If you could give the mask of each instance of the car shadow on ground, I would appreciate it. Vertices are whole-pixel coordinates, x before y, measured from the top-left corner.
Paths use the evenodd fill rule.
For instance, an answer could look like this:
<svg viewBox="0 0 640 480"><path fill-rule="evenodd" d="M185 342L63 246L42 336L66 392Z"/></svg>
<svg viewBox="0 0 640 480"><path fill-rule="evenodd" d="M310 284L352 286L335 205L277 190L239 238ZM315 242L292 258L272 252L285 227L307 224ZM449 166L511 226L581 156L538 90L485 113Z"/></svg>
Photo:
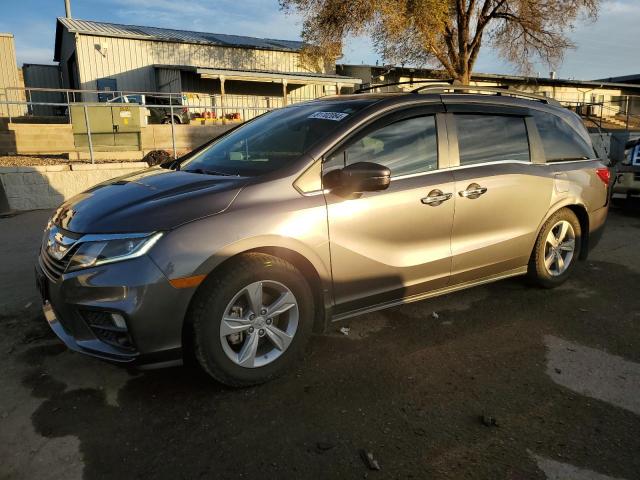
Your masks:
<svg viewBox="0 0 640 480"><path fill-rule="evenodd" d="M293 373L259 387L232 390L211 381L196 368L179 368L130 374L118 371L122 384L114 402L98 380L93 388L74 388L74 371L51 368L58 362L82 363L91 360L68 352L54 340L32 346L20 358L29 367L22 383L43 402L31 417L38 434L51 439L71 435L79 438L85 478L361 478L367 471L357 452L362 449L372 452L382 467L381 478L495 478L524 479L545 478L533 456L537 454L616 477L632 479L640 469L639 417L624 409L559 386L548 375L544 335L553 335L640 362L638 317L640 296L634 295L634 285L640 284L640 274L618 264L590 261L579 265L572 279L558 290L529 289L518 278L364 316L350 321L351 335L336 333L314 337L308 354ZM96 363L96 374L113 367ZM484 425L481 415L497 419ZM371 329L361 327L369 322L377 326Z"/></svg>

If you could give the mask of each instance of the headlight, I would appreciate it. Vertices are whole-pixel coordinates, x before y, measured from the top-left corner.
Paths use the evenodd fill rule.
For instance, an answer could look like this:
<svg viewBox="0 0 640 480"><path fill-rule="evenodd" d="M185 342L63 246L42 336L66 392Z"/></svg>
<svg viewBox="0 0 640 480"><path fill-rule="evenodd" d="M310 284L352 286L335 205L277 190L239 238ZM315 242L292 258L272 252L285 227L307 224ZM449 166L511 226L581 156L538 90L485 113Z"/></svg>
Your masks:
<svg viewBox="0 0 640 480"><path fill-rule="evenodd" d="M147 253L162 236L162 232L152 233L154 234L108 235L88 235L82 238L81 243L73 255L67 267L67 271L72 271L120 261L139 257Z"/></svg>

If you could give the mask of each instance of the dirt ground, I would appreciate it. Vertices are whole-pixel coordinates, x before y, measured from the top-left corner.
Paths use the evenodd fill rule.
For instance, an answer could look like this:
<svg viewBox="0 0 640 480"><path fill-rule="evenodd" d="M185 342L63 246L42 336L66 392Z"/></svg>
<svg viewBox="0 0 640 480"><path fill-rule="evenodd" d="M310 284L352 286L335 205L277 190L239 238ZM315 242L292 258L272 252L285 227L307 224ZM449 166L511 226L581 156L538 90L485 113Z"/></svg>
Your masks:
<svg viewBox="0 0 640 480"><path fill-rule="evenodd" d="M32 265L45 215L37 212L0 220L0 243L13 242L18 234L27 239L12 251L11 271L0 270L0 298L5 314L0 320L0 479L84 478L89 479L160 478L172 479L279 478L552 479L631 480L640 478L640 258L640 206L611 212L605 236L589 260L580 264L569 282L555 290L531 289L517 278L353 319L312 340L306 359L292 373L261 387L235 390L220 386L193 369L180 368L142 372L131 372L70 352L53 337L39 312L36 291L31 285ZM362 459L361 450L370 453L381 469L371 471ZM14 299L13 281L31 297ZM337 331L340 326L350 327L348 337Z"/></svg>

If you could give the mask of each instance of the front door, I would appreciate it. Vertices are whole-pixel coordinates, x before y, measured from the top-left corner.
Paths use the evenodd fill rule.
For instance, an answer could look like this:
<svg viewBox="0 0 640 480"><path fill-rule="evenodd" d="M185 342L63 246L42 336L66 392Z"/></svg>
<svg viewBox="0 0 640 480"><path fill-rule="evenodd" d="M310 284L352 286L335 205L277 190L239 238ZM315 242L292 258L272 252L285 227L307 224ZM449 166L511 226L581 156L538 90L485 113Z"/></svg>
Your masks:
<svg viewBox="0 0 640 480"><path fill-rule="evenodd" d="M98 93L98 102L106 102L114 98L115 93L117 89L117 79L113 78L101 78L97 80L97 90L100 92L106 92L104 93Z"/></svg>
<svg viewBox="0 0 640 480"><path fill-rule="evenodd" d="M537 230L549 207L553 190L553 181L544 165L532 162L530 150L526 117L519 114L481 114L460 112L452 116L456 127L449 130L457 132L459 156L459 166L453 169L455 182L455 211L452 235L452 284L464 283L510 272L526 267L537 234Z"/></svg>
<svg viewBox="0 0 640 480"><path fill-rule="evenodd" d="M387 166L391 171L392 180L388 190L364 193L357 197L348 199L332 193L326 193L334 293L337 314L398 300L405 297L446 286L449 280L451 264L450 236L453 216L453 173L439 169L447 155L446 134L435 116L436 106L429 110L406 110L380 119L353 137L325 161L323 168L325 172L354 163L367 161Z"/></svg>

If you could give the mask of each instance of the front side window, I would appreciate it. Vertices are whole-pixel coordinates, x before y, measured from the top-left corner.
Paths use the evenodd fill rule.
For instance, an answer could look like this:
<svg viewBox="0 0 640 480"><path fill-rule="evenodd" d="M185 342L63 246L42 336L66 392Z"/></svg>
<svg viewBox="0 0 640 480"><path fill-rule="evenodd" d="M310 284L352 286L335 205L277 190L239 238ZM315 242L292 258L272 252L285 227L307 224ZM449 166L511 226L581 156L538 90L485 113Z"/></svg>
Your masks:
<svg viewBox="0 0 640 480"><path fill-rule="evenodd" d="M345 151L345 160L347 165L360 162L370 162L389 167L392 176L397 176L430 171L438 168L437 138L435 117L431 115L401 120L370 132L349 146Z"/></svg>
<svg viewBox="0 0 640 480"><path fill-rule="evenodd" d="M267 113L251 121L216 141L210 146L181 164L181 170L225 175L256 176L275 171L298 159L314 145L339 128L355 113L370 104L371 100L336 101L336 103L318 102L284 108Z"/></svg>
<svg viewBox="0 0 640 480"><path fill-rule="evenodd" d="M460 165L466 165L489 162L512 161L530 161L530 155L527 131L524 117L496 115L457 114L456 120L460 159Z"/></svg>
<svg viewBox="0 0 640 480"><path fill-rule="evenodd" d="M579 131L584 128L578 123L574 126L569 125L566 121L556 115L540 112L535 112L534 116L539 134L541 138L547 162L575 160L594 158L594 151L587 133ZM575 122L580 122L577 118Z"/></svg>

